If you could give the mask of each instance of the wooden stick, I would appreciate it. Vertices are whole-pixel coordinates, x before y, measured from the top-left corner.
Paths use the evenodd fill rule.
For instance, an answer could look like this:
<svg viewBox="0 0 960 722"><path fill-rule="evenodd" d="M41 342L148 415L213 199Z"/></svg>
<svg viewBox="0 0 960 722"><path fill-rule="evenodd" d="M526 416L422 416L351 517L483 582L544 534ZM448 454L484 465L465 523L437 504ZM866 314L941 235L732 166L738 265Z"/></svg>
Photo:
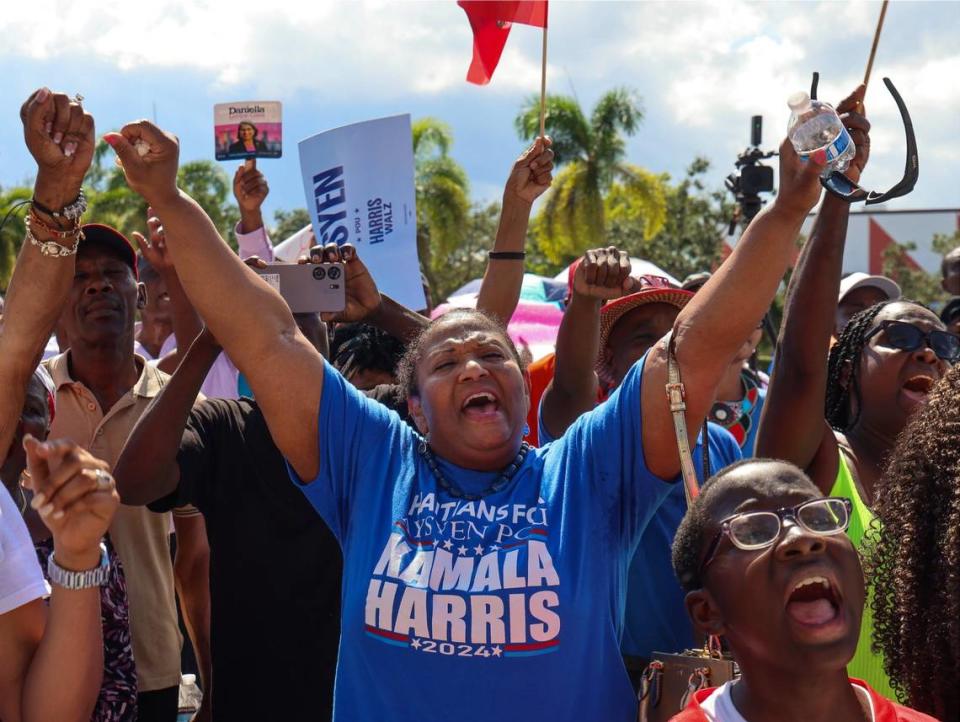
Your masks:
<svg viewBox="0 0 960 722"><path fill-rule="evenodd" d="M866 69L863 84L867 85L869 81L874 61L882 28L889 0L883 0L882 6L871 49Z"/></svg>
<svg viewBox="0 0 960 722"><path fill-rule="evenodd" d="M546 83L547 57L547 27L543 26L543 31L542 56L541 89L540 116L540 130L539 137L545 137L545 125L546 99L545 95Z"/></svg>

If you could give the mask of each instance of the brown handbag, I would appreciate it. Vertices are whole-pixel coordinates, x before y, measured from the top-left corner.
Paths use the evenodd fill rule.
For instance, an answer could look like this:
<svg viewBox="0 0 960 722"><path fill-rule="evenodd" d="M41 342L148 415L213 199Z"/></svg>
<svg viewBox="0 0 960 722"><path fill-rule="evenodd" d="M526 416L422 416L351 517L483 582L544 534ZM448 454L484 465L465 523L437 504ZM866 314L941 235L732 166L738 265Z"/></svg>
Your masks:
<svg viewBox="0 0 960 722"><path fill-rule="evenodd" d="M644 671L638 696L639 703L638 722L666 722L685 708L694 693L701 689L719 686L738 677L739 673L735 662L719 649L719 642L715 639L701 650L687 650L678 654L654 652L650 663Z"/></svg>
<svg viewBox="0 0 960 722"><path fill-rule="evenodd" d="M701 689L719 686L738 677L739 673L736 664L728 654L724 653L718 638L710 637L701 649L689 649L677 654L653 652L651 661L642 676L638 699L639 703L638 722L665 722L684 709L694 693ZM690 448L685 417L685 393L673 349L672 332L665 340L668 358L668 382L666 390L674 423L686 499L688 506L699 493L699 486ZM709 473L707 426L705 422L703 435L704 457L703 473L705 478Z"/></svg>

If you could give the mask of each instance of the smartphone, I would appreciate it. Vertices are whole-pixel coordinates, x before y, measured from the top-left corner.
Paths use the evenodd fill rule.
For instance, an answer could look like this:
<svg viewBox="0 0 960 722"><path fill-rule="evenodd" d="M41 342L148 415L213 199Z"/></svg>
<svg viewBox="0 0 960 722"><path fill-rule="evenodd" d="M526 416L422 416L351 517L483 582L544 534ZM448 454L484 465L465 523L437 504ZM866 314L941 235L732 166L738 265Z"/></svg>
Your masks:
<svg viewBox="0 0 960 722"><path fill-rule="evenodd" d="M263 268L253 268L267 283L277 290L287 303L293 313L339 312L345 309L345 282L344 265L340 263L308 264L272 263Z"/></svg>

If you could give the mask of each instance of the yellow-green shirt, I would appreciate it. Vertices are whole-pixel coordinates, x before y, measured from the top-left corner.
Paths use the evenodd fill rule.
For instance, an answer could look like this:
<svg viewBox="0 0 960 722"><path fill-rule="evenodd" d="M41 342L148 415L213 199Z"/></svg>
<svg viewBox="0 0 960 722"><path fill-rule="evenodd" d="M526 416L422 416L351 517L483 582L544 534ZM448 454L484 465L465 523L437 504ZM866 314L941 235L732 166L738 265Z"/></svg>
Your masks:
<svg viewBox="0 0 960 722"><path fill-rule="evenodd" d="M896 701L896 696L883 669L883 656L871 651L871 640L873 631L872 588L868 587L861 625L858 645L854 656L848 665L848 676L866 681L876 692L892 700ZM842 451L838 450L839 456L839 466L836 480L829 495L849 498L852 502L852 510L847 534L856 548L861 552L865 534L874 518L873 513L861 498Z"/></svg>

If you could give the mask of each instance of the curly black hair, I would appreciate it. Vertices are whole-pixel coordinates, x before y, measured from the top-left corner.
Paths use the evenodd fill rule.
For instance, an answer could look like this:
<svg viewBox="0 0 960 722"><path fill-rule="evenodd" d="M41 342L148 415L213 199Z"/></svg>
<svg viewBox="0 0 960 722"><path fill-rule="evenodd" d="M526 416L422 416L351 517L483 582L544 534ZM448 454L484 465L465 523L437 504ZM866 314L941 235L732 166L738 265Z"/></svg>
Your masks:
<svg viewBox="0 0 960 722"><path fill-rule="evenodd" d="M433 329L443 324L459 321L463 325L492 331L503 336L512 355L523 371L527 365L509 335L503 322L495 316L480 310L471 308L454 308L436 318L418 334L408 346L398 365L397 372L398 383L404 388L407 397L416 396L418 392L416 369L422 355L425 342Z"/></svg>
<svg viewBox="0 0 960 722"><path fill-rule="evenodd" d="M866 566L873 588L874 648L883 654L891 685L909 706L943 720L960 720L960 521L960 366L954 366L931 392L927 404L914 414L901 434L888 467L880 481L874 511L876 517L867 537Z"/></svg>
<svg viewBox="0 0 960 722"><path fill-rule="evenodd" d="M859 382L859 359L866 344L869 332L873 329L876 318L883 309L892 303L903 303L915 305L925 309L925 305L903 298L881 302L855 314L844 329L837 342L830 351L828 363L828 377L825 401L825 418L834 430L843 432L853 427L859 418L862 409ZM843 383L844 374L849 374L847 381Z"/></svg>
<svg viewBox="0 0 960 722"><path fill-rule="evenodd" d="M379 328L364 323L349 323L336 325L330 345L330 355L334 366L348 377L359 371L368 370L379 370L390 374L394 374L405 349L400 341Z"/></svg>
<svg viewBox="0 0 960 722"><path fill-rule="evenodd" d="M691 503L677 530L672 546L672 563L676 577L686 592L701 588L703 584L700 572L706 530L710 526L711 518L710 508L721 493L730 489L748 488L757 492L757 496L774 496L804 487L821 497L815 485L802 470L786 461L763 458L748 458L736 462L722 469L707 480L701 488L699 496ZM741 468L766 466L764 473L748 476L734 472Z"/></svg>

